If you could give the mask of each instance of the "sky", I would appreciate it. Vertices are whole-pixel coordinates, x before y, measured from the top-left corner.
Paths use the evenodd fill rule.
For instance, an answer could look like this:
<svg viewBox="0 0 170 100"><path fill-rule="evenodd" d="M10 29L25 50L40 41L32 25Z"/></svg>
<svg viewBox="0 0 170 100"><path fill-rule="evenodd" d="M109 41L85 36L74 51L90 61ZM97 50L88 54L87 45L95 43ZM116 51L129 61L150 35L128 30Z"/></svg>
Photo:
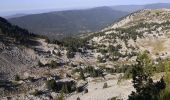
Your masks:
<svg viewBox="0 0 170 100"><path fill-rule="evenodd" d="M28 13L29 11L33 10L37 10L54 9L62 10L65 9L71 9L88 8L100 6L107 6L122 5L126 5L135 4L139 5L143 4L160 3L170 3L170 0L0 0L0 15L6 14L12 12Z"/></svg>

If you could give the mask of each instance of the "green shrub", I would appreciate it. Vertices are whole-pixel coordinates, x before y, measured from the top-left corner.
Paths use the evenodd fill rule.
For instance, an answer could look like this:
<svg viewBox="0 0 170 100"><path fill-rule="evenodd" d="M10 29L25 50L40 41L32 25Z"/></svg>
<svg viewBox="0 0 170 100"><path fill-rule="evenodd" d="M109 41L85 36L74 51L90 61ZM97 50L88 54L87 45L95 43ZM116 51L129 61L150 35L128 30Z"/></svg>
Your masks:
<svg viewBox="0 0 170 100"><path fill-rule="evenodd" d="M47 67L47 66L51 68L57 68L57 67L62 65L62 63L54 61L49 62L51 63L45 64L44 64L39 61L38 63L39 67Z"/></svg>
<svg viewBox="0 0 170 100"><path fill-rule="evenodd" d="M34 80L34 77L28 77L27 79L32 82L34 82L35 78Z"/></svg>
<svg viewBox="0 0 170 100"><path fill-rule="evenodd" d="M88 93L88 89L86 89L85 88L84 93Z"/></svg>
<svg viewBox="0 0 170 100"><path fill-rule="evenodd" d="M20 76L18 75L15 76L15 81L20 81Z"/></svg>
<svg viewBox="0 0 170 100"><path fill-rule="evenodd" d="M111 100L116 100L116 97L112 97Z"/></svg>
<svg viewBox="0 0 170 100"><path fill-rule="evenodd" d="M99 56L98 55L97 59L99 63L103 63L103 58Z"/></svg>
<svg viewBox="0 0 170 100"><path fill-rule="evenodd" d="M62 64L55 61L51 61L51 62L48 66L52 68L55 68L61 65Z"/></svg>
<svg viewBox="0 0 170 100"><path fill-rule="evenodd" d="M39 68L40 67L44 67L45 66L40 60L38 63Z"/></svg>
<svg viewBox="0 0 170 100"><path fill-rule="evenodd" d="M164 77L166 84L166 88L165 89L161 91L160 96L160 100L170 100L170 72L166 73L166 76Z"/></svg>
<svg viewBox="0 0 170 100"><path fill-rule="evenodd" d="M80 79L86 80L85 79L85 78L84 74L83 69L80 69Z"/></svg>
<svg viewBox="0 0 170 100"><path fill-rule="evenodd" d="M61 92L64 93L69 93L68 88L68 87L65 83L62 87L62 88Z"/></svg>
<svg viewBox="0 0 170 100"><path fill-rule="evenodd" d="M77 100L80 100L80 97L77 97Z"/></svg>
<svg viewBox="0 0 170 100"><path fill-rule="evenodd" d="M64 100L64 94L62 93L59 94L61 95L57 97L56 100Z"/></svg>
<svg viewBox="0 0 170 100"><path fill-rule="evenodd" d="M96 69L93 67L91 66L89 66L85 68L84 71L85 73L89 73L90 75L90 77L103 77L103 71L100 69Z"/></svg>
<svg viewBox="0 0 170 100"><path fill-rule="evenodd" d="M46 83L47 88L54 91L56 90L57 83L56 82L53 78L52 80L48 80Z"/></svg>
<svg viewBox="0 0 170 100"><path fill-rule="evenodd" d="M104 83L103 88L108 88L108 84L106 83Z"/></svg>
<svg viewBox="0 0 170 100"><path fill-rule="evenodd" d="M42 92L42 91L35 90L32 94L32 95L36 96L44 94Z"/></svg>
<svg viewBox="0 0 170 100"><path fill-rule="evenodd" d="M68 51L66 55L67 55L67 58L74 58L75 54L74 52Z"/></svg>

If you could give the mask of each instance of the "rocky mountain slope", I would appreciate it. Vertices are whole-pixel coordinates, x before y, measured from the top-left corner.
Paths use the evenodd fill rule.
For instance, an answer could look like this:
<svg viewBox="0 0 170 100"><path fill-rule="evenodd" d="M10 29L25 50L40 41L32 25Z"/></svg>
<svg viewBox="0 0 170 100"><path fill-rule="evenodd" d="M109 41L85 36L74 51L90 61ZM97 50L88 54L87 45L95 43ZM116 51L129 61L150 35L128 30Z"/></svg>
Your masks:
<svg viewBox="0 0 170 100"><path fill-rule="evenodd" d="M34 43L32 44L36 43L30 40L37 36L28 32L27 30L19 28L19 27L11 25L8 21L2 18L0 18L0 63L0 70L1 78L6 80L11 79L13 78L14 80L14 75L22 73L21 71L26 69L28 66L30 67L34 65L36 57L35 58L33 50L29 49L28 46L33 45L30 43ZM28 47L25 47L26 46Z"/></svg>
<svg viewBox="0 0 170 100"><path fill-rule="evenodd" d="M159 57L164 55L169 56L169 45L168 47L169 41L169 13L170 15L169 9L161 9L153 10L145 9L147 10L142 10L135 13L131 14L119 21L108 27L104 29L98 33L92 34L94 35L91 41L90 42L97 45L96 47L100 47L98 46L101 45L108 49L112 46L120 46L119 52L122 54L126 54L134 52L142 51L146 50L154 57ZM99 49L103 49L101 48L96 48Z"/></svg>
<svg viewBox="0 0 170 100"><path fill-rule="evenodd" d="M125 17L114 23L108 27L100 31L87 35L83 36L79 38L69 38L60 42L59 41L55 41L52 43L47 42L47 40L39 36L35 36L32 34L28 34L32 36L26 39L33 41L28 41L21 44L22 39L18 39L14 36L6 35L4 31L1 32L3 37L7 37L1 39L1 48L2 53L0 57L1 69L2 75L6 75L2 72L7 72L10 74L8 80L4 81L5 80L0 81L0 97L3 99L17 99L21 100L25 99L42 100L53 100L61 98L68 100L74 100L79 98L82 100L107 100L112 98L127 100L129 95L134 89L131 82L133 64L134 66L137 62L136 59L139 54L144 51L149 57L146 59L152 59L154 63L151 64L154 65L154 71L158 73L166 70L161 66L159 66L159 60L169 57L169 43L170 24L169 20L170 10L168 9L159 9L153 10L147 9L136 12ZM159 80L162 74L153 75L154 81ZM7 21L3 19L3 23L7 23ZM32 42L37 45L30 45ZM10 38L15 38L12 42ZM152 71L150 67L147 71ZM10 77L13 76L14 78Z"/></svg>
<svg viewBox="0 0 170 100"><path fill-rule="evenodd" d="M125 73L122 77L126 78L130 77L131 70L132 66L136 63L136 59L138 55L142 52L147 52L147 53L151 58L154 61L158 63L159 59L165 59L169 57L169 51L170 47L169 46L170 40L169 36L170 30L170 24L169 20L170 10L168 9L157 9L153 10L149 9L145 9L131 14L125 17L114 23L110 26L98 32L91 34L88 36L84 36L82 37L87 39L88 46L92 49L88 49L86 55L87 53L90 57L84 59L88 59L89 63L92 63L93 66L98 69L103 69L104 73L108 74L111 70L115 73ZM89 81L89 93L85 94L77 94L72 96L68 98L70 100L75 99L79 97L83 100L85 100L85 98L98 100L102 100L108 98L115 97L119 98L127 99L127 94L129 94L129 92L125 91L127 89L127 90L131 90L132 92L133 89L129 83L127 82L126 86L128 87L124 87L122 85L118 85L119 89L110 85L115 82L112 81L111 84L109 81L95 81L93 87L98 86L93 90ZM99 86L102 82L105 82L109 84L110 88L106 89L101 89L101 85ZM154 68L159 69L158 73L160 70L164 66L158 66ZM121 90L123 88L127 88L125 89L121 91ZM121 84L124 84L122 80ZM97 95L101 93L101 96ZM120 75L118 79L118 81L120 77L121 80Z"/></svg>

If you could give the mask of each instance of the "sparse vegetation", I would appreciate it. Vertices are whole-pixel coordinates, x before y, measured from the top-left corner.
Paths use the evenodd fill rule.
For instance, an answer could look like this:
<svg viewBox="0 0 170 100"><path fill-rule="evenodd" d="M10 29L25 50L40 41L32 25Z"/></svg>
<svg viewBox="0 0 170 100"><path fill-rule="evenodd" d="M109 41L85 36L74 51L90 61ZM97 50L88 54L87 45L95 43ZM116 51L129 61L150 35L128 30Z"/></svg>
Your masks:
<svg viewBox="0 0 170 100"><path fill-rule="evenodd" d="M90 66L89 66L85 68L84 71L86 73L90 74L90 77L103 77L103 71L100 69L95 69L94 67Z"/></svg>
<svg viewBox="0 0 170 100"><path fill-rule="evenodd" d="M56 68L62 65L62 63L58 62L52 60L50 63L44 64L39 61L38 64L39 67L45 67Z"/></svg>
<svg viewBox="0 0 170 100"><path fill-rule="evenodd" d="M52 80L48 80L46 83L47 88L55 92L69 93L76 91L76 85L74 81L66 82L56 82L53 78Z"/></svg>
<svg viewBox="0 0 170 100"><path fill-rule="evenodd" d="M81 39L75 38L69 37L71 38L66 38L62 40L64 41L62 41L64 46L68 48L66 49L71 52L78 52L80 47L81 49L84 45L85 47L86 40L85 39Z"/></svg>

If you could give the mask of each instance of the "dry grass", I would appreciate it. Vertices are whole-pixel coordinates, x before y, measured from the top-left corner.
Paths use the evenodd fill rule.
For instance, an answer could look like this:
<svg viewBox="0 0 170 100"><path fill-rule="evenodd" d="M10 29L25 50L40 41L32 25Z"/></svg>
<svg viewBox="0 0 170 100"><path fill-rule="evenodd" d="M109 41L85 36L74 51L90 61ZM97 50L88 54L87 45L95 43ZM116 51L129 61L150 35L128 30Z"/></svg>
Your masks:
<svg viewBox="0 0 170 100"><path fill-rule="evenodd" d="M152 40L148 40L142 41L142 44L141 45L145 48L151 48L152 50L152 54L156 54L165 50L167 48L164 46L164 42L167 40L163 39L156 39Z"/></svg>
<svg viewBox="0 0 170 100"><path fill-rule="evenodd" d="M168 38L170 38L170 32L168 32L164 35Z"/></svg>
<svg viewBox="0 0 170 100"><path fill-rule="evenodd" d="M115 61L114 64L117 65L128 65L129 64L130 65L134 63L134 61Z"/></svg>

